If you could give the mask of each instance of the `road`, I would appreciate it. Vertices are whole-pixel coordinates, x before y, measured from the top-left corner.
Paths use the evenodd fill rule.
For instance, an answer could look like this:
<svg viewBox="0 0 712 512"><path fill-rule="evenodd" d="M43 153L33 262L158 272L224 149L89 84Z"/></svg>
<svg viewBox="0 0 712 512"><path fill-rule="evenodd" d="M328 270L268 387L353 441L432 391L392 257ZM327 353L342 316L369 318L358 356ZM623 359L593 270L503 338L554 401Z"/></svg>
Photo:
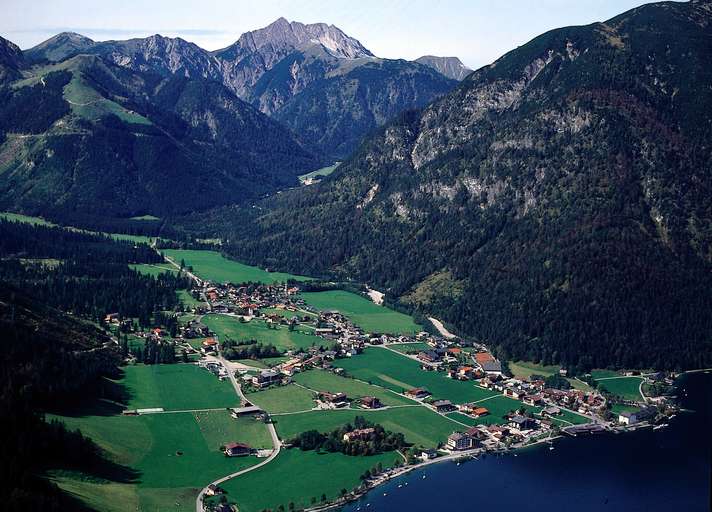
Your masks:
<svg viewBox="0 0 712 512"><path fill-rule="evenodd" d="M270 434L274 448L271 455L261 462L255 465L237 472L229 474L210 483L201 490L196 499L196 512L203 512L203 500L209 485L214 485L218 486L226 481L244 474L259 468L269 463L277 457L281 448L281 443L274 427L273 423L267 423L266 425ZM237 380L227 361L221 355L216 358L223 364L228 371L230 381L236 393L241 401L247 401L247 399L242 391L238 381Z"/></svg>

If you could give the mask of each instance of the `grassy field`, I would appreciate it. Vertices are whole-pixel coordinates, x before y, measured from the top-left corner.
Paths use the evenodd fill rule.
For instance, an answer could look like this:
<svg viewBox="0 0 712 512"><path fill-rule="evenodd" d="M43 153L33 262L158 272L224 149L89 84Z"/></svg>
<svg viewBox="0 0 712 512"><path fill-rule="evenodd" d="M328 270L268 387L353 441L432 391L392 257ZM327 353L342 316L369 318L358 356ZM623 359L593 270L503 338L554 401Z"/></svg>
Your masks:
<svg viewBox="0 0 712 512"><path fill-rule="evenodd" d="M135 510L165 510L190 509L200 488L218 477L254 464L259 460L253 457L236 459L225 458L219 450L220 445L233 441L253 443L257 446L269 446L269 437L263 424L249 425L241 420L237 422L231 419L226 411L161 414L132 417L109 415L92 415L58 416L71 428L79 428L107 452L112 460L136 471L136 477L132 483L121 483L99 480L84 479L62 474L53 478L57 484L99 510L126 510L128 506ZM256 428L261 426L264 436Z"/></svg>
<svg viewBox="0 0 712 512"><path fill-rule="evenodd" d="M126 367L122 382L126 387L130 397L127 408L131 409L161 407L167 410L180 410L230 407L239 406L239 401L229 381L221 381L206 370L191 364L175 364L171 365L139 365Z"/></svg>
<svg viewBox="0 0 712 512"><path fill-rule="evenodd" d="M254 340L258 343L274 345L278 350L283 351L300 348L308 348L313 345L326 347L334 344L313 334L313 330L298 326L291 332L287 326L280 326L276 329L270 329L264 321L257 319L253 319L245 323L241 322L237 318L223 315L205 315L202 322L206 325L222 339L228 337L233 340Z"/></svg>
<svg viewBox="0 0 712 512"><path fill-rule="evenodd" d="M341 290L332 290L321 292L306 292L301 295L305 302L320 310L337 310L348 317L357 325L367 332L384 332L398 334L411 334L421 331L422 327L416 324L410 316L378 305L359 295Z"/></svg>
<svg viewBox="0 0 712 512"><path fill-rule="evenodd" d="M623 412L631 412L636 411L640 408L639 407L627 405L619 404L615 404L611 405L611 412L616 415L618 415L622 413Z"/></svg>
<svg viewBox="0 0 712 512"><path fill-rule="evenodd" d="M21 214L14 213L8 212L0 212L0 219L2 219L10 221L26 223L34 225L49 226L56 226L56 225L42 218L38 217L34 217Z"/></svg>
<svg viewBox="0 0 712 512"><path fill-rule="evenodd" d="M431 348L427 343L417 342L412 343L406 343L389 345L390 349L406 354L420 351L424 351L431 350L432 346Z"/></svg>
<svg viewBox="0 0 712 512"><path fill-rule="evenodd" d="M275 387L261 391L254 392L247 395L248 399L266 411L273 414L278 413L285 413L309 410L315 406L313 393L301 387L291 384L290 385Z"/></svg>
<svg viewBox="0 0 712 512"><path fill-rule="evenodd" d="M356 416L362 416L373 422L381 424L388 430L403 433L407 441L417 446L435 447L440 442L445 442L448 436L455 431L464 429L464 427L444 417L421 405L412 405L371 411L363 410L323 410L276 416L273 419L280 436L285 439L289 439L304 431L315 429L321 432L327 432L335 429L349 422L353 422Z"/></svg>
<svg viewBox="0 0 712 512"><path fill-rule="evenodd" d="M260 311L261 312L268 315L276 314L286 319L290 319L294 316L302 317L304 316L308 316L313 318L317 316L316 314L310 312L304 311L297 311L297 312L274 308L261 308Z"/></svg>
<svg viewBox="0 0 712 512"><path fill-rule="evenodd" d="M205 305L205 303L201 301L194 298L188 290L178 290L177 294L179 299L185 306L189 308L202 305Z"/></svg>
<svg viewBox="0 0 712 512"><path fill-rule="evenodd" d="M341 162L337 162L333 164L333 165L321 168L306 174L298 176L301 183L307 180L318 176L322 177L330 175L338 166Z"/></svg>
<svg viewBox="0 0 712 512"><path fill-rule="evenodd" d="M622 375L614 370L597 369L590 372L593 379L597 380L598 379L612 377L618 377Z"/></svg>
<svg viewBox="0 0 712 512"><path fill-rule="evenodd" d="M322 493L329 499L336 498L342 488L350 490L360 483L359 476L380 462L385 467L391 466L399 456L393 452L366 457L353 457L337 453L318 454L314 451L303 451L296 449L282 450L276 459L266 466L224 483L222 487L227 490L229 500L238 504L240 512L258 512L265 509L276 510L281 504L287 511L289 502L293 502L298 510L310 506L312 496L318 504Z"/></svg>
<svg viewBox="0 0 712 512"><path fill-rule="evenodd" d="M172 265L168 263L161 264L129 264L129 267L138 272L145 275L150 275L155 277L159 275L164 273L168 273L177 274L178 270Z"/></svg>
<svg viewBox="0 0 712 512"><path fill-rule="evenodd" d="M398 392L418 387L425 387L431 392L434 398L448 399L457 404L480 400L497 395L498 393L478 387L471 382L453 380L445 377L444 373L423 371L417 361L395 353L387 349L381 348L368 348L364 353L354 357L337 361L337 365L343 368L351 375L361 380L374 383Z"/></svg>
<svg viewBox="0 0 712 512"><path fill-rule="evenodd" d="M523 408L534 413L540 412L541 408L537 407L529 406L519 401L498 394L489 399L479 402L480 406L488 409L489 414L478 418L471 418L464 415L458 415L458 420L471 425L483 424L487 425L494 424L502 424L506 422L504 416L512 411L518 410ZM460 416L467 418L467 421L463 420Z"/></svg>
<svg viewBox="0 0 712 512"><path fill-rule="evenodd" d="M642 400L642 396L640 395L639 388L642 378L634 376L632 377L618 377L598 379L597 381L600 387L604 388L611 393L627 400Z"/></svg>
<svg viewBox="0 0 712 512"><path fill-rule="evenodd" d="M306 372L297 374L294 378L295 382L316 391L343 392L351 399L367 396L375 396L385 405L390 405L413 404L414 402L406 398L391 392L381 387L372 385L350 378L341 377L327 371L321 370L311 370Z"/></svg>
<svg viewBox="0 0 712 512"><path fill-rule="evenodd" d="M547 366L531 362L524 361L508 362L510 370L515 377L522 379L529 379L531 375L536 374L546 377L551 375L558 374L561 367L557 365L549 365ZM575 390L576 389L587 391L591 389L586 383L568 377L567 380Z"/></svg>
<svg viewBox="0 0 712 512"><path fill-rule="evenodd" d="M236 261L227 259L217 252L202 250L185 250L165 249L163 253L177 263L184 259L186 266L192 266L195 274L202 279L217 282L230 282L235 283L250 282L260 282L268 284L279 282L284 282L289 279L301 281L308 280L307 277L278 272L269 272L260 268L243 264Z"/></svg>
<svg viewBox="0 0 712 512"><path fill-rule="evenodd" d="M95 121L109 114L115 115L124 121L131 123L147 125L151 123L148 119L135 112L125 108L119 104L103 97L93 88L88 86L82 79L75 75L65 87L63 96L69 102L74 113L89 120Z"/></svg>
<svg viewBox="0 0 712 512"><path fill-rule="evenodd" d="M109 236L117 240L123 240L132 241L138 243L151 243L156 239L152 237L137 235L132 235L117 233L105 233L81 229L70 226L60 226L40 217L29 216L21 214L6 212L0 212L0 218L12 221L28 223L34 225L57 227L64 227L68 229L92 234Z"/></svg>

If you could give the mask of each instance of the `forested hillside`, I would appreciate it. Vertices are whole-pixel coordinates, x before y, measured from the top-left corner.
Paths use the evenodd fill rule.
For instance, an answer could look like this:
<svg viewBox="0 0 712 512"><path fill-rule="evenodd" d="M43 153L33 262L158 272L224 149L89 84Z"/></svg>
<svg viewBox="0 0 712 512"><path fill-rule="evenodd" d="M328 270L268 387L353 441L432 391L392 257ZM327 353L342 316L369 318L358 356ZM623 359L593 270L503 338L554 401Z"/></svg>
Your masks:
<svg viewBox="0 0 712 512"><path fill-rule="evenodd" d="M502 357L561 363L583 369L604 366L678 368L712 365L712 195L712 69L707 65L712 51L712 10L707 2L664 2L640 7L600 24L549 31L467 77L455 91L421 111L407 113L374 136L347 162L319 185L279 195L248 211L225 212L218 232L231 242L227 250L239 258L312 276L330 272L379 287L415 308L441 317L463 333L491 344Z"/></svg>
<svg viewBox="0 0 712 512"><path fill-rule="evenodd" d="M323 160L304 149L289 130L238 98L222 85L202 78L187 78L176 75L163 76L151 70L133 71L94 56L79 55L55 64L22 68L23 78L12 76L0 82L0 209L63 217L73 214L78 216L129 217L148 213L161 216L247 201L298 183L297 176L319 167Z"/></svg>

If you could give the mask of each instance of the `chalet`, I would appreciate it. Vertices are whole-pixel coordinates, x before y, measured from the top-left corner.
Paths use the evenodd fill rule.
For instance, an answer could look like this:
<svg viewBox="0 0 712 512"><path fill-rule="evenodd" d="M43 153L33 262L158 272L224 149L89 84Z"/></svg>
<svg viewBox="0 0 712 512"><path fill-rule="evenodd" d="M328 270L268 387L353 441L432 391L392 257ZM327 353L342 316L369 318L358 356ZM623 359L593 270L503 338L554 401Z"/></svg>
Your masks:
<svg viewBox="0 0 712 512"><path fill-rule="evenodd" d="M451 450L464 450L468 449L472 447L472 439L469 435L459 432L455 432L448 437L447 442L447 447Z"/></svg>
<svg viewBox="0 0 712 512"><path fill-rule="evenodd" d="M201 351L205 354L212 353L216 353L218 346L218 342L212 338L208 338L202 342L201 347Z"/></svg>
<svg viewBox="0 0 712 512"><path fill-rule="evenodd" d="M415 388L405 392L405 395L410 398L421 400L427 397L432 393L423 388Z"/></svg>
<svg viewBox="0 0 712 512"><path fill-rule="evenodd" d="M437 450L433 449L426 449L421 451L421 453L417 456L421 459L419 460L425 461L435 459L438 455L438 454Z"/></svg>
<svg viewBox="0 0 712 512"><path fill-rule="evenodd" d="M225 446L224 452L226 456L231 457L237 457L250 455L251 451L251 447L245 444L241 443L230 443Z"/></svg>
<svg viewBox="0 0 712 512"><path fill-rule="evenodd" d="M487 374L500 375L502 374L502 370L501 363L495 360L493 361L484 362L480 364L481 369Z"/></svg>
<svg viewBox="0 0 712 512"><path fill-rule="evenodd" d="M432 408L439 413L445 413L453 411L458 408L449 400L434 400L431 405Z"/></svg>
<svg viewBox="0 0 712 512"><path fill-rule="evenodd" d="M624 412L619 415L619 423L626 425L631 425L636 424L643 421L647 421L655 418L657 414L657 407L646 407L637 411L628 411Z"/></svg>
<svg viewBox="0 0 712 512"><path fill-rule="evenodd" d="M472 367L468 366L464 366L459 368L458 368L457 372L460 379L462 380L466 380L474 378L475 374L475 369Z"/></svg>
<svg viewBox="0 0 712 512"><path fill-rule="evenodd" d="M343 437L343 442L351 442L355 440L366 440L375 432L374 428L365 428L363 429L357 429L350 432L345 433Z"/></svg>
<svg viewBox="0 0 712 512"><path fill-rule="evenodd" d="M554 406L550 406L545 408L540 413L544 416L554 416L562 414L561 413L561 409L558 407Z"/></svg>
<svg viewBox="0 0 712 512"><path fill-rule="evenodd" d="M542 399L541 395L528 395L523 398L524 403L532 406L536 406L542 403Z"/></svg>
<svg viewBox="0 0 712 512"><path fill-rule="evenodd" d="M462 349L457 347L451 347L446 350L447 353L455 357L459 356L462 352Z"/></svg>
<svg viewBox="0 0 712 512"><path fill-rule="evenodd" d="M377 409L383 406L378 397L367 396L361 398L359 402L360 402L361 407L368 409Z"/></svg>
<svg viewBox="0 0 712 512"><path fill-rule="evenodd" d="M263 370L257 375L252 378L252 384L253 386L261 389L269 386L282 380L282 375L278 372L271 370Z"/></svg>
<svg viewBox="0 0 712 512"><path fill-rule="evenodd" d="M107 323L118 324L119 322L119 314L117 313L110 313L105 316L105 320L103 320Z"/></svg>
<svg viewBox="0 0 712 512"><path fill-rule="evenodd" d="M223 494L224 490L216 485L214 484L210 484L206 489L206 490L205 494L209 496L217 495L219 494Z"/></svg>
<svg viewBox="0 0 712 512"><path fill-rule="evenodd" d="M473 410L472 409L471 415L477 418L488 415L490 411L486 408L482 407L478 407Z"/></svg>
<svg viewBox="0 0 712 512"><path fill-rule="evenodd" d="M324 392L320 392L319 395L319 399L323 402L335 408L339 408L347 406L349 404L347 396L343 392L336 393Z"/></svg>
<svg viewBox="0 0 712 512"><path fill-rule="evenodd" d="M417 358L422 361L428 363L434 363L440 360L440 357L438 353L432 350L422 351L418 353Z"/></svg>
<svg viewBox="0 0 712 512"><path fill-rule="evenodd" d="M508 425L510 427L516 429L520 431L529 430L535 428L535 422L533 419L523 416L519 415L515 415L510 418Z"/></svg>
<svg viewBox="0 0 712 512"><path fill-rule="evenodd" d="M518 387L508 387L503 390L503 395L515 399L520 400L524 398L527 392Z"/></svg>

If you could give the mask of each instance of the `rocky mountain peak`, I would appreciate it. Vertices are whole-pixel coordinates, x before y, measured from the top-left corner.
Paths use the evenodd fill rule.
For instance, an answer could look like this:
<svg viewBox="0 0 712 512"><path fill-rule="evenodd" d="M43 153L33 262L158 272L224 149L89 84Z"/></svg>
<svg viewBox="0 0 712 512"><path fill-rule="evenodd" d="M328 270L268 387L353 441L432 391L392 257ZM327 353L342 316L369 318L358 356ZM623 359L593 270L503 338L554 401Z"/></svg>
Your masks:
<svg viewBox="0 0 712 512"><path fill-rule="evenodd" d="M425 55L415 60L415 62L431 67L445 76L459 81L464 79L464 78L473 71L463 64L458 57L442 57L429 55Z"/></svg>
<svg viewBox="0 0 712 512"><path fill-rule="evenodd" d="M305 24L298 22L290 22L281 16L266 27L245 33L238 40L235 44L218 53L225 56L229 54L238 58L246 53L251 53L266 48L279 52L288 51L308 45L315 44L321 44L332 56L352 59L364 57L373 57L374 55L357 40L349 36L337 27L323 23Z"/></svg>

